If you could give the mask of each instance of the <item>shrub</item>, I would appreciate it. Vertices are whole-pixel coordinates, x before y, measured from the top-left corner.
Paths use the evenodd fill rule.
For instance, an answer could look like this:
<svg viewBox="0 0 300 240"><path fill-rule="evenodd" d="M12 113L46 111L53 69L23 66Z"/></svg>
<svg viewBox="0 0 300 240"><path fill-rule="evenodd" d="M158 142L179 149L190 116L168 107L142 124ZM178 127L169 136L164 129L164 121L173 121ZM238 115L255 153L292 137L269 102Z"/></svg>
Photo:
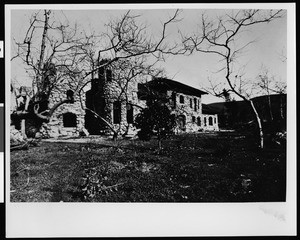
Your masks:
<svg viewBox="0 0 300 240"><path fill-rule="evenodd" d="M140 114L136 117L135 124L136 127L141 129L139 133L138 132L138 137L142 140L150 140L151 136L157 135L159 140L166 137L172 133L175 126L175 116L171 114L171 112L167 106L163 103L159 101L153 101L149 103L148 107L142 110Z"/></svg>

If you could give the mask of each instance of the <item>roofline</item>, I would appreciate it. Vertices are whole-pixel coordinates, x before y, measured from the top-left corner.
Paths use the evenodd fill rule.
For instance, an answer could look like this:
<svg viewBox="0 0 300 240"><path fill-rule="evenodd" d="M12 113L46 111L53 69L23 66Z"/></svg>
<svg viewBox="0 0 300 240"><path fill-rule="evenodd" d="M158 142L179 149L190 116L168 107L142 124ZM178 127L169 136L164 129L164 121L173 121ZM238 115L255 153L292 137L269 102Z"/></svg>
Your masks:
<svg viewBox="0 0 300 240"><path fill-rule="evenodd" d="M177 88L175 89L180 90L177 92L182 92L182 93L186 92L183 90L186 90L192 94L192 95L199 96L206 94L208 94L208 93L196 88L190 86L177 81L166 78L154 78L154 79L146 83L150 83L153 82L153 83L157 81L161 81L172 89ZM169 85L174 85L172 86Z"/></svg>

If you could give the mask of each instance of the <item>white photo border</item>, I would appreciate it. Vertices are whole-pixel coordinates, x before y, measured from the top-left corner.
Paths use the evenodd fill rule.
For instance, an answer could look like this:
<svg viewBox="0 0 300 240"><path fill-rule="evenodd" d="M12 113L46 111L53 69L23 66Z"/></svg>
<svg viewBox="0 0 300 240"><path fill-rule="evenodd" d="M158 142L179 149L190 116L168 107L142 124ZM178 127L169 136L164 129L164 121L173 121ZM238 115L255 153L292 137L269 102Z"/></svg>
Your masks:
<svg viewBox="0 0 300 240"><path fill-rule="evenodd" d="M178 8L236 8L249 8L286 9L288 16L287 78L288 82L287 107L288 121L287 134L288 138L287 161L287 197L286 202L280 203L10 203L10 177L10 146L6 143L6 236L12 237L107 237L190 236L263 236L296 235L296 71L295 20L295 4L291 3L267 4L241 4L148 4L144 5L138 4L115 5L111 4L67 5L5 5L5 38L6 102L5 106L6 114L6 142L9 143L9 133L10 119L8 119L10 102L9 91L10 81L10 10L23 9L38 9L42 8L59 9L120 9L124 7L132 9L145 8L149 9Z"/></svg>

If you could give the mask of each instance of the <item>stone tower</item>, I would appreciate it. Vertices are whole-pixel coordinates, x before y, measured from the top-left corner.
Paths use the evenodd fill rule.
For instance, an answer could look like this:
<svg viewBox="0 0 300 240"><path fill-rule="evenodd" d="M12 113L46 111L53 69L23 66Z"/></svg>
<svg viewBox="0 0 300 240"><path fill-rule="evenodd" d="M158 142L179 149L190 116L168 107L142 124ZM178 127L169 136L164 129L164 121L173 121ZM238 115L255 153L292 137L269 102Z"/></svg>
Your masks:
<svg viewBox="0 0 300 240"><path fill-rule="evenodd" d="M93 135L97 135L106 134L109 130L106 124L97 117L96 117L94 113L89 110L93 111L106 120L106 121L111 122L110 110L108 102L109 98L109 84L112 80L112 72L109 65L99 68L98 74L98 78L92 79L91 82L91 89L86 92L86 109L87 107L85 118L85 126L89 133ZM100 61L99 65L105 64L108 60L104 60L106 59Z"/></svg>

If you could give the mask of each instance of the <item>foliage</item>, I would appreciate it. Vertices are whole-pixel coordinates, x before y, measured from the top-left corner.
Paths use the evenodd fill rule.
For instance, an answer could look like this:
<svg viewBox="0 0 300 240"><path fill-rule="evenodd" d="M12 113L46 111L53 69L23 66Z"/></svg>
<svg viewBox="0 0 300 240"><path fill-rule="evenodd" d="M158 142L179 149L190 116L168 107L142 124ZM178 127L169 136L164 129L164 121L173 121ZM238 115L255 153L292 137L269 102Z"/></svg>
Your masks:
<svg viewBox="0 0 300 240"><path fill-rule="evenodd" d="M159 139L165 138L172 133L175 126L175 116L171 112L166 103L165 99L163 99L148 97L147 104L147 108L143 109L140 114L136 117L135 123L136 127L141 129L138 134L139 138L142 140L150 140L152 135L157 135Z"/></svg>

